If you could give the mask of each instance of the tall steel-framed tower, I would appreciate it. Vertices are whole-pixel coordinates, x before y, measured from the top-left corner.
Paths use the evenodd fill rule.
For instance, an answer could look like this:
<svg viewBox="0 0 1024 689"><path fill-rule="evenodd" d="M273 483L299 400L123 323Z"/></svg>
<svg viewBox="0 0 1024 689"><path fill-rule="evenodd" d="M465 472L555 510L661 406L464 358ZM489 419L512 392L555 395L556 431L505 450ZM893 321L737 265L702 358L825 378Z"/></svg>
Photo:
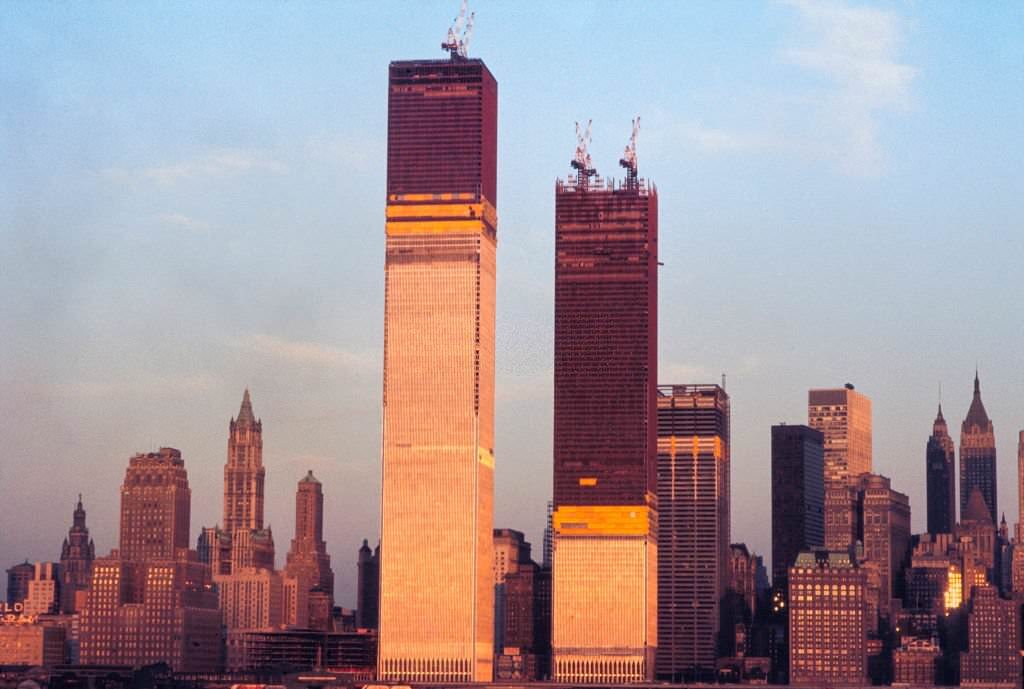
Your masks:
<svg viewBox="0 0 1024 689"><path fill-rule="evenodd" d="M497 82L481 60L466 58L463 45L449 34L450 59L392 62L389 71L382 458L382 519L378 674L381 679L423 682L491 681L493 660L493 585L494 355L496 235Z"/></svg>
<svg viewBox="0 0 1024 689"><path fill-rule="evenodd" d="M652 679L657 635L657 577L656 432L655 409L657 358L657 191L636 175L635 155L625 155L626 181L620 185L597 179L586 155L587 129L573 164L577 179L555 182L555 214L554 515L552 671L555 681L616 683Z"/></svg>

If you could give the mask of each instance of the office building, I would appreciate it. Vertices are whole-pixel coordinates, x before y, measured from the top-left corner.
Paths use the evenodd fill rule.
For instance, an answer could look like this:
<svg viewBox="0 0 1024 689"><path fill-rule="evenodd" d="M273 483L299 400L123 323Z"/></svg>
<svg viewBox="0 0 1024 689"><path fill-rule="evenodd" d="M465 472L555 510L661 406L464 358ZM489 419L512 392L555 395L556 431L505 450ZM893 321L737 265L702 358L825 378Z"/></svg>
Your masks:
<svg viewBox="0 0 1024 689"><path fill-rule="evenodd" d="M824 548L824 483L823 434L807 425L772 425L772 469L772 581L776 589L785 591L788 571L801 551Z"/></svg>
<svg viewBox="0 0 1024 689"><path fill-rule="evenodd" d="M295 536L287 556L284 574L297 580L305 592L308 610L304 615L312 629L329 629L333 604L334 576L323 535L324 498L321 484L310 469L304 478L299 481L296 493L296 507ZM297 611L296 616L304 616Z"/></svg>
<svg viewBox="0 0 1024 689"><path fill-rule="evenodd" d="M190 509L190 491L183 461L179 450L165 447L156 452L135 454L130 460L121 491L119 557L125 560L138 562L153 559L174 560L178 550L187 550L189 545Z"/></svg>
<svg viewBox="0 0 1024 689"><path fill-rule="evenodd" d="M983 687L987 689L1020 689L1022 676L1021 637L1021 602L999 598L998 589L992 586L976 587L971 599L968 621L968 650L961 654L961 674L960 683L962 687Z"/></svg>
<svg viewBox="0 0 1024 689"><path fill-rule="evenodd" d="M977 487L980 491L990 515L992 524L997 524L999 519L997 495L996 449L993 425L987 414L981 398L979 378L976 372L972 402L961 428L960 449L960 510L962 515L966 509L973 488Z"/></svg>
<svg viewBox="0 0 1024 689"><path fill-rule="evenodd" d="M494 446L494 349L496 249L497 83L482 60L466 58L456 39L451 39L451 59L392 62L389 71L384 343L383 458L379 677L384 680L430 682L491 681L493 672L493 600L492 553Z"/></svg>
<svg viewBox="0 0 1024 689"><path fill-rule="evenodd" d="M27 585L27 592L24 602L23 612L27 616L52 615L59 613L61 600L60 570L59 565L51 562L36 562L33 567L33 575Z"/></svg>
<svg viewBox="0 0 1024 689"><path fill-rule="evenodd" d="M221 665L221 616L208 565L199 561L196 552L187 548L190 516L190 491L184 462L178 449L162 448L156 453L137 454L130 459L121 491L120 549L108 556L94 559L88 591L80 615L80 662L101 665L143 665L166 661L175 672L215 672Z"/></svg>
<svg viewBox="0 0 1024 689"><path fill-rule="evenodd" d="M730 418L729 397L719 385L658 386L657 406L658 570L658 632L657 677L674 681L699 681L713 678L719 642L720 604L730 584ZM734 630L723 630L728 636Z"/></svg>
<svg viewBox="0 0 1024 689"><path fill-rule="evenodd" d="M789 627L789 656L790 684L797 686L867 685L867 627L866 578L864 572L846 552L818 550L801 552L789 574Z"/></svg>
<svg viewBox="0 0 1024 689"><path fill-rule="evenodd" d="M811 389L808 398L808 425L823 433L825 496L825 545L827 549L840 550L848 548L855 540L856 522L855 513L855 494L849 486L848 479L872 471L872 427L870 399L855 390L852 385L848 384L842 389Z"/></svg>
<svg viewBox="0 0 1024 689"><path fill-rule="evenodd" d="M927 442L926 453L927 528L929 533L952 533L956 522L955 453L954 443L948 432L948 427L942 413L940 404L933 426L933 431Z"/></svg>
<svg viewBox="0 0 1024 689"><path fill-rule="evenodd" d="M556 681L614 683L641 681L653 678L657 631L656 393L657 351L657 191L637 174L633 147L622 161L628 176L622 185L594 178L583 135L573 163L577 178L555 182L554 462L552 676Z"/></svg>
<svg viewBox="0 0 1024 689"><path fill-rule="evenodd" d="M859 525L858 538L863 544L863 557L878 564L879 582L879 612L884 616L891 618L894 597L901 598L904 590L904 570L910 559L911 513L909 499L906 495L892 489L888 477L872 474L864 474L856 479Z"/></svg>
<svg viewBox="0 0 1024 689"><path fill-rule="evenodd" d="M27 561L17 564L7 570L7 586L6 591L7 605L12 606L19 603L22 603L28 594L28 583L34 575L35 567Z"/></svg>

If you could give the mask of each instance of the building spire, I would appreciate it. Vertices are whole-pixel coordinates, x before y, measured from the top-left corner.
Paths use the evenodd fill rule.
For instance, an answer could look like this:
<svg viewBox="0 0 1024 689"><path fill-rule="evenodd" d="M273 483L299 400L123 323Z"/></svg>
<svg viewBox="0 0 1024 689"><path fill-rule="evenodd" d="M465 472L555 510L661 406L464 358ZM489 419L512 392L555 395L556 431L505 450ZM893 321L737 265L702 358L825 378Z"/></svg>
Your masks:
<svg viewBox="0 0 1024 689"><path fill-rule="evenodd" d="M983 430L986 430L990 422L981 398L979 376L976 368L974 384L973 398L964 423L964 427L968 428L972 425L976 425Z"/></svg>
<svg viewBox="0 0 1024 689"><path fill-rule="evenodd" d="M249 390L246 386L237 420L240 423L254 424L256 420L253 413Z"/></svg>

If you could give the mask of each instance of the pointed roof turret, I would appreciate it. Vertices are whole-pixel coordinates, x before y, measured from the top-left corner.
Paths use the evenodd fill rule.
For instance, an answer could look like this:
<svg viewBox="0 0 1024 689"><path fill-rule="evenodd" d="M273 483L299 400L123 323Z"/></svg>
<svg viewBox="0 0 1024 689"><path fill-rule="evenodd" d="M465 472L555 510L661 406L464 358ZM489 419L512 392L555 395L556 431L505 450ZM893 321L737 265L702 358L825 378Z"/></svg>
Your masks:
<svg viewBox="0 0 1024 689"><path fill-rule="evenodd" d="M948 434L948 426L942 413L941 402L938 406L937 415L933 423L933 435L944 435Z"/></svg>
<svg viewBox="0 0 1024 689"><path fill-rule="evenodd" d="M313 483L320 484L320 482L313 474L312 470L308 470L307 475L302 479L301 479L300 483Z"/></svg>
<svg viewBox="0 0 1024 689"><path fill-rule="evenodd" d="M971 491L966 509L962 516L962 521L966 521L985 522L992 523L991 515L981 491L978 486L974 486Z"/></svg>
<svg viewBox="0 0 1024 689"><path fill-rule="evenodd" d="M256 421L252 408L249 390L245 388L240 410L237 419L237 423L251 425L255 423Z"/></svg>
<svg viewBox="0 0 1024 689"><path fill-rule="evenodd" d="M977 369L974 381L974 387L973 398L964 422L965 429L975 425L984 430L988 428L990 421L981 399L979 379Z"/></svg>

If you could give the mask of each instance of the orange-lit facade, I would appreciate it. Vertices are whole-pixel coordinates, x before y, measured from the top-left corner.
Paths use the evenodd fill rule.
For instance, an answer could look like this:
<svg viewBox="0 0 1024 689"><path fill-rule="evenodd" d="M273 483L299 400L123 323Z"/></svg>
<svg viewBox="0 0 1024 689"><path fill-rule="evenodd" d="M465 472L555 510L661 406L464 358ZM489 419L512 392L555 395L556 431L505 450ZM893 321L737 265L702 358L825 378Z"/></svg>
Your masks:
<svg viewBox="0 0 1024 689"><path fill-rule="evenodd" d="M824 439L825 501L825 546L830 549L839 550L847 548L856 538L857 521L855 511L856 492L847 480L872 471L872 423L871 400L849 386L837 389L811 389L808 396L808 426L822 432Z"/></svg>
<svg viewBox="0 0 1024 689"><path fill-rule="evenodd" d="M555 681L611 683L651 680L657 639L657 548L656 473L657 192L639 179L620 186L581 179L575 182L556 182L555 356L554 377L554 484L552 602L552 674Z"/></svg>
<svg viewBox="0 0 1024 689"><path fill-rule="evenodd" d="M189 548L190 509L190 491L184 463L179 450L165 447L156 452L137 454L130 459L121 491L121 507L119 553L122 559L139 561L147 559L174 559L178 551Z"/></svg>
<svg viewBox="0 0 1024 689"><path fill-rule="evenodd" d="M861 686L867 683L867 653L868 605L866 599L868 585L864 571L845 553L818 550L801 552L789 573L790 685L817 687L843 685Z"/></svg>
<svg viewBox="0 0 1024 689"><path fill-rule="evenodd" d="M494 349L496 241L497 83L482 61L455 56L448 60L392 62L389 73L384 346L382 523L378 676L382 679L416 682L491 681L493 661L493 593Z"/></svg>
<svg viewBox="0 0 1024 689"><path fill-rule="evenodd" d="M730 583L730 408L728 395L719 385L670 385L659 387L657 400L658 460L658 643L656 671L658 678L673 681L700 681L714 678L720 631L720 603Z"/></svg>

